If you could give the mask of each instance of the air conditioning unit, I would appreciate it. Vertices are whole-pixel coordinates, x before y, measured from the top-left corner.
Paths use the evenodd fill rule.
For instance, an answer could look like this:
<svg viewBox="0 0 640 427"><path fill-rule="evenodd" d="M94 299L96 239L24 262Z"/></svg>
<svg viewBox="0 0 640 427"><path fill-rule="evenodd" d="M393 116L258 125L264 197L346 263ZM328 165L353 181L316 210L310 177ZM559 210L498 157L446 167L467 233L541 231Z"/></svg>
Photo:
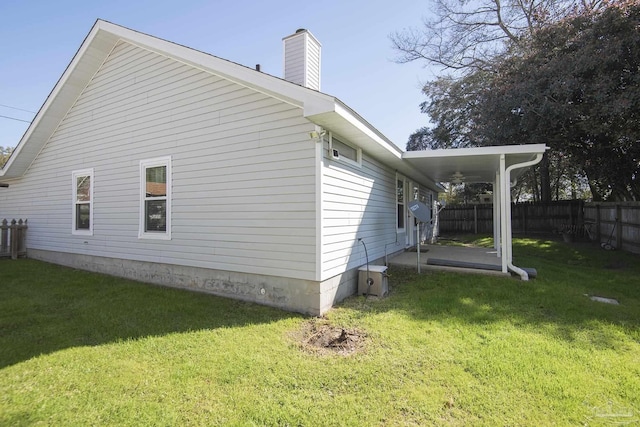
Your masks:
<svg viewBox="0 0 640 427"><path fill-rule="evenodd" d="M368 265L368 269L366 265L359 268L358 295L371 295L381 297L388 295L388 277L386 273L387 267L378 265Z"/></svg>

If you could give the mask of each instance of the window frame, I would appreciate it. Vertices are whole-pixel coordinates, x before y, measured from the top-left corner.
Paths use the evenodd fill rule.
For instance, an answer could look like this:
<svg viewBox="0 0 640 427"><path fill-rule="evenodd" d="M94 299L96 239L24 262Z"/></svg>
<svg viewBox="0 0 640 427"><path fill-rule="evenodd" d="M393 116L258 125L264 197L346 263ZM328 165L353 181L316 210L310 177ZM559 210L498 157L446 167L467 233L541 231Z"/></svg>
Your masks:
<svg viewBox="0 0 640 427"><path fill-rule="evenodd" d="M333 132L329 132L329 154L333 160L339 161L361 168L362 166L362 149L346 141L342 138L334 136ZM340 155L337 159L332 156L333 146L333 140L334 138L340 143L352 149L356 152L356 160L351 159Z"/></svg>
<svg viewBox="0 0 640 427"><path fill-rule="evenodd" d="M142 239L171 240L172 183L171 156L165 156L156 158L143 160L140 161L140 196L139 219L139 229L138 238ZM146 231L146 202L149 200L166 200L165 210L166 216L165 221L165 231ZM166 167L165 173L166 175L166 195L163 197L157 197L151 198L147 197L146 188L147 181L146 174L147 169L157 167L162 167Z"/></svg>
<svg viewBox="0 0 640 427"><path fill-rule="evenodd" d="M72 171L72 219L71 230L73 235L93 236L94 218L94 209L93 205L94 199L94 168L89 168L80 170ZM81 177L89 177L90 181L89 186L89 202L84 201L79 202L77 197L78 195L77 179ZM89 205L89 228L77 228L77 208L79 204Z"/></svg>

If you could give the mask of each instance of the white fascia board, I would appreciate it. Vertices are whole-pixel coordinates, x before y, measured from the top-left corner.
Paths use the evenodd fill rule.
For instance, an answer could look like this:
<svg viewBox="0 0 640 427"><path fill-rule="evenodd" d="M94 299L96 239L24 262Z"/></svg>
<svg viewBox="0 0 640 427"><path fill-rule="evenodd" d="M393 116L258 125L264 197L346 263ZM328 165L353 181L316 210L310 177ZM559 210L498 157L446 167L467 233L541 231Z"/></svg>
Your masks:
<svg viewBox="0 0 640 427"><path fill-rule="evenodd" d="M403 154L403 158L422 158L427 157L431 158L463 156L492 156L506 154L504 155L514 154L525 155L530 154L534 156L539 153L543 153L549 148L544 144L525 144L521 145L492 146L450 149L425 150L421 151L408 151Z"/></svg>
<svg viewBox="0 0 640 427"><path fill-rule="evenodd" d="M102 27L115 34L123 41L139 47L156 53L201 70L210 74L218 76L237 84L265 94L295 106L307 108L307 104L320 104L310 108L317 110L330 108L331 97L322 93L290 82L280 78L228 60L194 49L110 23L101 21Z"/></svg>
<svg viewBox="0 0 640 427"><path fill-rule="evenodd" d="M391 166L406 176L428 187L433 190L440 191L443 187L436 183L411 165L410 165L402 159L404 152L353 110L336 98L336 112L372 141L374 147L363 147L384 160Z"/></svg>
<svg viewBox="0 0 640 427"><path fill-rule="evenodd" d="M215 56L161 39L121 27L115 26L119 30L128 34L121 34L121 39L126 42L156 53L164 55L172 59L225 79L241 86L246 87L294 106L304 108L304 116L308 116L335 111L335 97L296 84L283 79Z"/></svg>
<svg viewBox="0 0 640 427"><path fill-rule="evenodd" d="M402 158L403 151L355 112L335 97L333 101L332 109L327 111L326 105L315 114L311 115L304 114L312 122L331 131L336 132L360 148L368 155L378 160L382 163L421 184L435 191L441 191L442 187ZM321 105L316 103L313 107L318 107ZM307 109L305 104L305 114Z"/></svg>
<svg viewBox="0 0 640 427"><path fill-rule="evenodd" d="M383 149L399 159L402 159L402 150L399 148L384 136L376 129L350 108L339 100L335 98L335 112L341 116L373 141Z"/></svg>
<svg viewBox="0 0 640 427"><path fill-rule="evenodd" d="M505 158L505 164L508 166L534 159L539 154L543 154L547 148L544 144L531 144L527 145L497 146L467 148L430 150L404 152L403 159L417 168L436 181L448 181L451 175L458 172L469 175L477 175L477 180L468 182L492 182L496 172L499 168L501 156ZM512 178L516 179L519 173L514 173ZM523 168L520 172L525 172Z"/></svg>
<svg viewBox="0 0 640 427"><path fill-rule="evenodd" d="M33 162L68 111L75 102L95 73L100 67L112 49L114 44L117 39L105 40L101 31L101 27L104 21L98 20L94 25L58 81L48 96L16 147L5 167L0 170L0 177L16 178L22 176ZM28 157L21 165L19 161L24 155ZM88 53L93 51L101 52L99 55Z"/></svg>
<svg viewBox="0 0 640 427"><path fill-rule="evenodd" d="M303 108L307 114L333 110L334 98L320 92L309 89L239 64L187 47L101 20L97 20L70 63L21 139L4 168L0 169L0 177L12 178L19 177L26 171L70 108L101 66L119 40L126 42L186 64L275 98L292 105ZM22 163L17 160L27 156Z"/></svg>
<svg viewBox="0 0 640 427"><path fill-rule="evenodd" d="M318 125L327 127L331 131L344 134L340 135L346 138L375 157L387 160L391 158L400 161L402 158L402 151L372 126L356 113L336 98L328 96L328 99L319 101L311 102L305 105L304 113L306 118Z"/></svg>

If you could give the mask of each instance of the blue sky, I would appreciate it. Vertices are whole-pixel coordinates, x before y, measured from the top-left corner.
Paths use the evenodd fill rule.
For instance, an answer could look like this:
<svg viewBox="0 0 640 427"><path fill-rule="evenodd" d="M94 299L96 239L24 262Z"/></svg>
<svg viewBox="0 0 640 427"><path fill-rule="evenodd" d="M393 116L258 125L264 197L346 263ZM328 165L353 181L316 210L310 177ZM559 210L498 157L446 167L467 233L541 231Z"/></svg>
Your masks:
<svg viewBox="0 0 640 427"><path fill-rule="evenodd" d="M263 72L282 77L282 38L301 28L309 29L322 44L322 91L338 97L404 150L408 135L418 128L427 125L427 117L419 112L419 105L424 99L419 88L438 71L424 68L424 63L398 64L392 61L395 55L388 34L409 27L420 27L423 17L428 15L429 2L416 0L341 0L326 0L319 2L272 0L265 1L191 0L172 1L150 0L116 0L104 1L82 0L0 0L0 115L30 121L43 103L95 22L98 18L193 48L251 67L259 63ZM0 117L0 146L15 146L27 128L28 123Z"/></svg>

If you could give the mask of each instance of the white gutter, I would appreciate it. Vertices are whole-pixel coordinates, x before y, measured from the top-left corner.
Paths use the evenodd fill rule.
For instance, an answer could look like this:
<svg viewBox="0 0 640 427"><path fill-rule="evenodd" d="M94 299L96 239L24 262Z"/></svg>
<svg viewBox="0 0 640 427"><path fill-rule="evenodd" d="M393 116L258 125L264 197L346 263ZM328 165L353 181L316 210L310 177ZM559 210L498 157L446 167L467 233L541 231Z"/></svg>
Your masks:
<svg viewBox="0 0 640 427"><path fill-rule="evenodd" d="M505 163L505 157L501 154L500 162L501 170L505 170L501 178L501 202L503 207L501 216L502 238L502 252L503 268L505 265L505 260L507 268L520 276L522 280L527 281L529 277L527 272L521 268L515 266L512 262L512 240L511 217L511 196L510 192L511 182L510 175L513 170L532 166L540 162L544 154L539 152L533 160L515 164L504 169Z"/></svg>

